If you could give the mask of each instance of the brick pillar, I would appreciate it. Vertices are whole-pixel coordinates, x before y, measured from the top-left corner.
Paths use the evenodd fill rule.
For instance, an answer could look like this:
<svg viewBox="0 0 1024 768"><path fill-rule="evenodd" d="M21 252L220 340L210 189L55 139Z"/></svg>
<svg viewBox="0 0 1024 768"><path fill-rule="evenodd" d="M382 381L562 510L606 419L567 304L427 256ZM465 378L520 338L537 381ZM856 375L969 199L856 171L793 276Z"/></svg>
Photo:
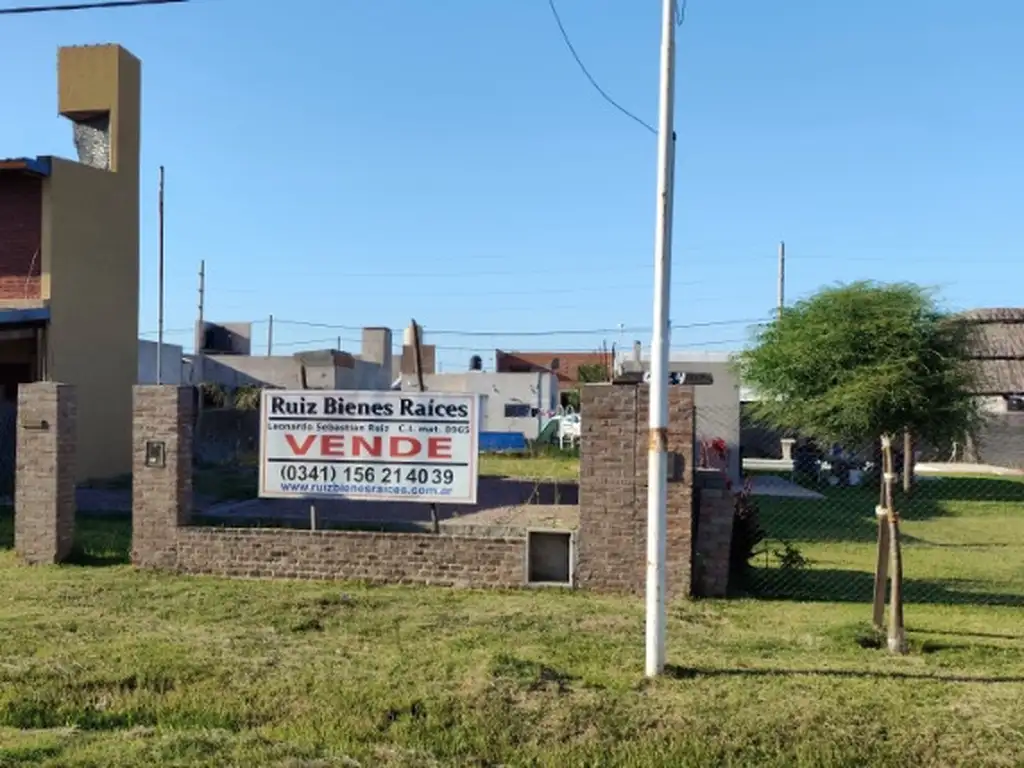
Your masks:
<svg viewBox="0 0 1024 768"><path fill-rule="evenodd" d="M696 596L707 597L725 597L728 591L730 558L734 515L734 495L728 484L728 479L725 473L719 470L696 470L694 479L698 511L693 591Z"/></svg>
<svg viewBox="0 0 1024 768"><path fill-rule="evenodd" d="M596 384L584 386L581 393L582 438L581 445L580 496L577 573L579 587L598 590L643 593L646 581L646 529L649 386L641 385ZM668 495L667 543L668 597L689 596L691 573L692 463L694 452L693 388L674 386L669 391L668 451L678 456L679 471L674 478L671 468Z"/></svg>
<svg viewBox="0 0 1024 768"><path fill-rule="evenodd" d="M133 440L132 563L138 567L175 568L177 561L177 528L188 523L192 508L192 453L194 397L193 388L164 385L141 385L134 387Z"/></svg>
<svg viewBox="0 0 1024 768"><path fill-rule="evenodd" d="M19 385L16 436L15 526L16 550L26 562L34 564L52 564L65 560L72 550L76 510L75 493L76 428L77 412L75 391L72 386L48 382L39 382Z"/></svg>

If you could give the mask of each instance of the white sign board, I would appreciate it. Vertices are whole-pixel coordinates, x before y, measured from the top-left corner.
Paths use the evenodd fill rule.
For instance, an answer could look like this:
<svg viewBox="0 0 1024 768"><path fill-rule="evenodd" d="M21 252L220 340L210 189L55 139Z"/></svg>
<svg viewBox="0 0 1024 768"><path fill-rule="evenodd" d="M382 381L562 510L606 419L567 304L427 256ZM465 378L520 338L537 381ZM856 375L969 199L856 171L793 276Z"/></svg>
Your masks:
<svg viewBox="0 0 1024 768"><path fill-rule="evenodd" d="M471 504L476 503L478 475L479 396L474 394L421 393L374 391L263 390L261 403L260 496L273 498L332 497L359 500L428 502Z"/></svg>

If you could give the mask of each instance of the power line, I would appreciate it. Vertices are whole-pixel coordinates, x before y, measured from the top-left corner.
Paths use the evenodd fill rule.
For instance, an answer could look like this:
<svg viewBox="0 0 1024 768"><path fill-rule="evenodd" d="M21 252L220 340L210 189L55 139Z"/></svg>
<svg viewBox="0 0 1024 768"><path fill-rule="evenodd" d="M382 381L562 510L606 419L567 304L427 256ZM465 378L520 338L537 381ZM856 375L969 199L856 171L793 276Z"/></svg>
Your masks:
<svg viewBox="0 0 1024 768"><path fill-rule="evenodd" d="M657 130L652 126L620 104L605 91L591 74L574 47L560 16L554 0L548 0L550 9L566 46L582 72L593 87L605 101L624 115L634 121L653 134L657 135Z"/></svg>
<svg viewBox="0 0 1024 768"><path fill-rule="evenodd" d="M55 5L21 6L9 8L0 8L0 15L23 15L41 13L124 8L138 6L150 6L189 2L189 0L98 0L94 2L89 2Z"/></svg>
<svg viewBox="0 0 1024 768"><path fill-rule="evenodd" d="M429 336L453 336L463 338L501 338L506 337L529 338L540 338L556 336L578 336L617 335L621 333L649 333L652 328L644 326L579 329L556 329L541 331L479 331L450 329L428 330ZM764 323L768 317L675 324L671 328L677 330L744 325L753 325ZM361 331L362 327L354 326L283 319L275 318L275 324L346 331ZM402 329L390 329L399 333Z"/></svg>

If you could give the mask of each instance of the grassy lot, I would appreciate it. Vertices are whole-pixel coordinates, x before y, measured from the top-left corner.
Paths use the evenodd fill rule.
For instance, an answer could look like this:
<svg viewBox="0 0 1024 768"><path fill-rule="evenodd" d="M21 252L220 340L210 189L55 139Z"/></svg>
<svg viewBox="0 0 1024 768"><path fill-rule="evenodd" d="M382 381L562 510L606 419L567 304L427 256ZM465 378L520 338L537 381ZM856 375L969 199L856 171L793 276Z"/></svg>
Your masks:
<svg viewBox="0 0 1024 768"><path fill-rule="evenodd" d="M902 519L907 599L916 602L951 603L982 603L1024 606L1024 483L1017 479L972 477L923 478L909 497L897 496L896 505ZM819 488L828 498L819 501L759 497L762 527L773 539L755 581L758 593L803 599L870 600L877 532L874 508L878 501L877 488ZM784 550L777 540L788 541L811 563L800 570L781 568L779 559L771 552Z"/></svg>
<svg viewBox="0 0 1024 768"><path fill-rule="evenodd" d="M501 476L517 478L571 482L577 481L579 476L579 457L570 454L554 451L536 456L508 454L480 454L480 475L485 476Z"/></svg>
<svg viewBox="0 0 1024 768"><path fill-rule="evenodd" d="M99 565L28 569L15 564L9 512L0 515L0 766L428 766L432 765L635 766L1009 766L1024 763L1024 608L912 605L906 610L914 653L898 659L871 648L866 605L785 601L679 602L670 610L670 676L653 684L642 681L642 602L559 591L486 592L176 577L135 571L124 565L128 543L126 523L91 519L80 524L77 557Z"/></svg>

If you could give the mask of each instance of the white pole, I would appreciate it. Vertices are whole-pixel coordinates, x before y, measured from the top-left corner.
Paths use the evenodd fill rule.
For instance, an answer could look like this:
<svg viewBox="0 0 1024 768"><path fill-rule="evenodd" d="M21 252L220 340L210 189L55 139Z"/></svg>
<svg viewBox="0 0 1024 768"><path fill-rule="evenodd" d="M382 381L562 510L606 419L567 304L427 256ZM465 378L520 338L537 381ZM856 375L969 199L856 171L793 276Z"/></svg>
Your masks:
<svg viewBox="0 0 1024 768"><path fill-rule="evenodd" d="M656 221L653 336L652 341L649 427L646 598L646 676L651 677L663 674L665 663L666 603L666 568L668 380L670 332L671 232L672 222L674 143L673 111L674 107L674 39L676 18L674 0L663 0L658 147L658 183Z"/></svg>
<svg viewBox="0 0 1024 768"><path fill-rule="evenodd" d="M164 204L164 166L160 165L159 171L158 218L158 333L156 357L156 381L158 385L163 383L162 376L162 364L164 333Z"/></svg>

